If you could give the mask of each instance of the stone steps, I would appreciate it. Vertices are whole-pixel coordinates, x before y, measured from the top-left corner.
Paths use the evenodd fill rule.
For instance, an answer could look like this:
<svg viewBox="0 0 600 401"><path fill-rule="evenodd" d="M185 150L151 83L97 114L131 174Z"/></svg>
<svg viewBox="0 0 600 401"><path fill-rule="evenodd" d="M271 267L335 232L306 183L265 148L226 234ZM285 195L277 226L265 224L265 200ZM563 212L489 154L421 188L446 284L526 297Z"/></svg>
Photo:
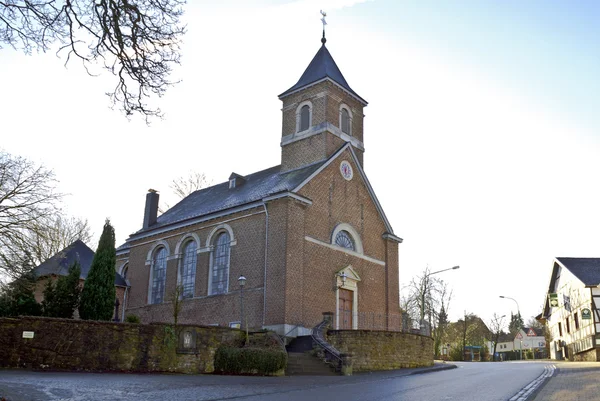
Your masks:
<svg viewBox="0 0 600 401"><path fill-rule="evenodd" d="M297 352L288 352L288 362L286 370L286 375L290 376L293 375L317 375L321 376L338 375L328 365L308 352L301 353Z"/></svg>

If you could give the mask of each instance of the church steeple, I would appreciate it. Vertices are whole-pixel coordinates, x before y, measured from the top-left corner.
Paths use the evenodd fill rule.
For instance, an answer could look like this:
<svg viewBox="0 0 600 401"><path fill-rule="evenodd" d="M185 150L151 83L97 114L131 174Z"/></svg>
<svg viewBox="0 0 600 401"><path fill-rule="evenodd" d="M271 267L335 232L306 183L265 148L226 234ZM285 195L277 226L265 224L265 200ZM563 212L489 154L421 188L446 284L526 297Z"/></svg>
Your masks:
<svg viewBox="0 0 600 401"><path fill-rule="evenodd" d="M347 142L352 144L361 164L364 150L363 139L363 109L368 103L351 88L325 45L326 39L323 31L322 45L296 84L278 96L283 103L282 154L282 171L292 170L327 158Z"/></svg>

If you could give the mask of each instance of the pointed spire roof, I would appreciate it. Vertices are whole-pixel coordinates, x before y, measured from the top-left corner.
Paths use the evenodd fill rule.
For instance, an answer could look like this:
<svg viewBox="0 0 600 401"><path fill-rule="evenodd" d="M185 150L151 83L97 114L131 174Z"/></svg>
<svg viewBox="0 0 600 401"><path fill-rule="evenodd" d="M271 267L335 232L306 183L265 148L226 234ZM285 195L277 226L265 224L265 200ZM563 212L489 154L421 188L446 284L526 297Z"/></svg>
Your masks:
<svg viewBox="0 0 600 401"><path fill-rule="evenodd" d="M355 92L351 89L334 60L325 45L325 41L322 39L322 45L297 83L286 91L279 95L280 99L312 84L315 84L328 78L345 90L366 106L368 102L362 98Z"/></svg>

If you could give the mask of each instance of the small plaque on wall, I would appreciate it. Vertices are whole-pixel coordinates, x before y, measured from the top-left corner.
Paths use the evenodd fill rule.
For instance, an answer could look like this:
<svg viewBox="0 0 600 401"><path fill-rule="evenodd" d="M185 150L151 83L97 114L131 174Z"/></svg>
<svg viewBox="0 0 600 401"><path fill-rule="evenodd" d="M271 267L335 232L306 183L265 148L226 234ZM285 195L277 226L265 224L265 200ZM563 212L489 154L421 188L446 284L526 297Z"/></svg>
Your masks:
<svg viewBox="0 0 600 401"><path fill-rule="evenodd" d="M31 339L34 338L34 332L32 331L23 331L22 338L27 338Z"/></svg>

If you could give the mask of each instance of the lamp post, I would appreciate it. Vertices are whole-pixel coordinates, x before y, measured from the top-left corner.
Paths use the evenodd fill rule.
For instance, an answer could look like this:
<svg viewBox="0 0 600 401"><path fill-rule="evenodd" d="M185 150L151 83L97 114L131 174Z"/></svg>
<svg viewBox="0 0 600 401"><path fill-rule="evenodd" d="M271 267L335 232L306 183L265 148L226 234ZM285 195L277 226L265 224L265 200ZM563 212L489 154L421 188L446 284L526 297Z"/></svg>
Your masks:
<svg viewBox="0 0 600 401"><path fill-rule="evenodd" d="M421 309L420 314L421 320L420 325L421 333L424 334L425 322L424 318L425 314L425 295L427 291L427 286L430 276L436 274L450 270L455 270L461 268L458 265L453 267L441 270L426 274L423 279L423 290L421 294ZM431 333L426 333L429 334Z"/></svg>
<svg viewBox="0 0 600 401"><path fill-rule="evenodd" d="M244 314L243 293L243 289L245 285L246 281L246 277L244 275L240 275L239 279L238 277L238 282L240 286L240 304L241 308L240 323L240 328L244 329L245 327L246 335L246 343L248 339L248 329L247 324L244 324L244 320L245 316Z"/></svg>
<svg viewBox="0 0 600 401"><path fill-rule="evenodd" d="M520 310L518 303L516 300L516 299L506 296L504 296L500 295L499 297L504 299L508 299L512 300L516 303L517 307L519 321L518 319L518 327L516 327L520 330L521 329L520 322L521 317ZM522 360L522 341L520 341L520 360Z"/></svg>

